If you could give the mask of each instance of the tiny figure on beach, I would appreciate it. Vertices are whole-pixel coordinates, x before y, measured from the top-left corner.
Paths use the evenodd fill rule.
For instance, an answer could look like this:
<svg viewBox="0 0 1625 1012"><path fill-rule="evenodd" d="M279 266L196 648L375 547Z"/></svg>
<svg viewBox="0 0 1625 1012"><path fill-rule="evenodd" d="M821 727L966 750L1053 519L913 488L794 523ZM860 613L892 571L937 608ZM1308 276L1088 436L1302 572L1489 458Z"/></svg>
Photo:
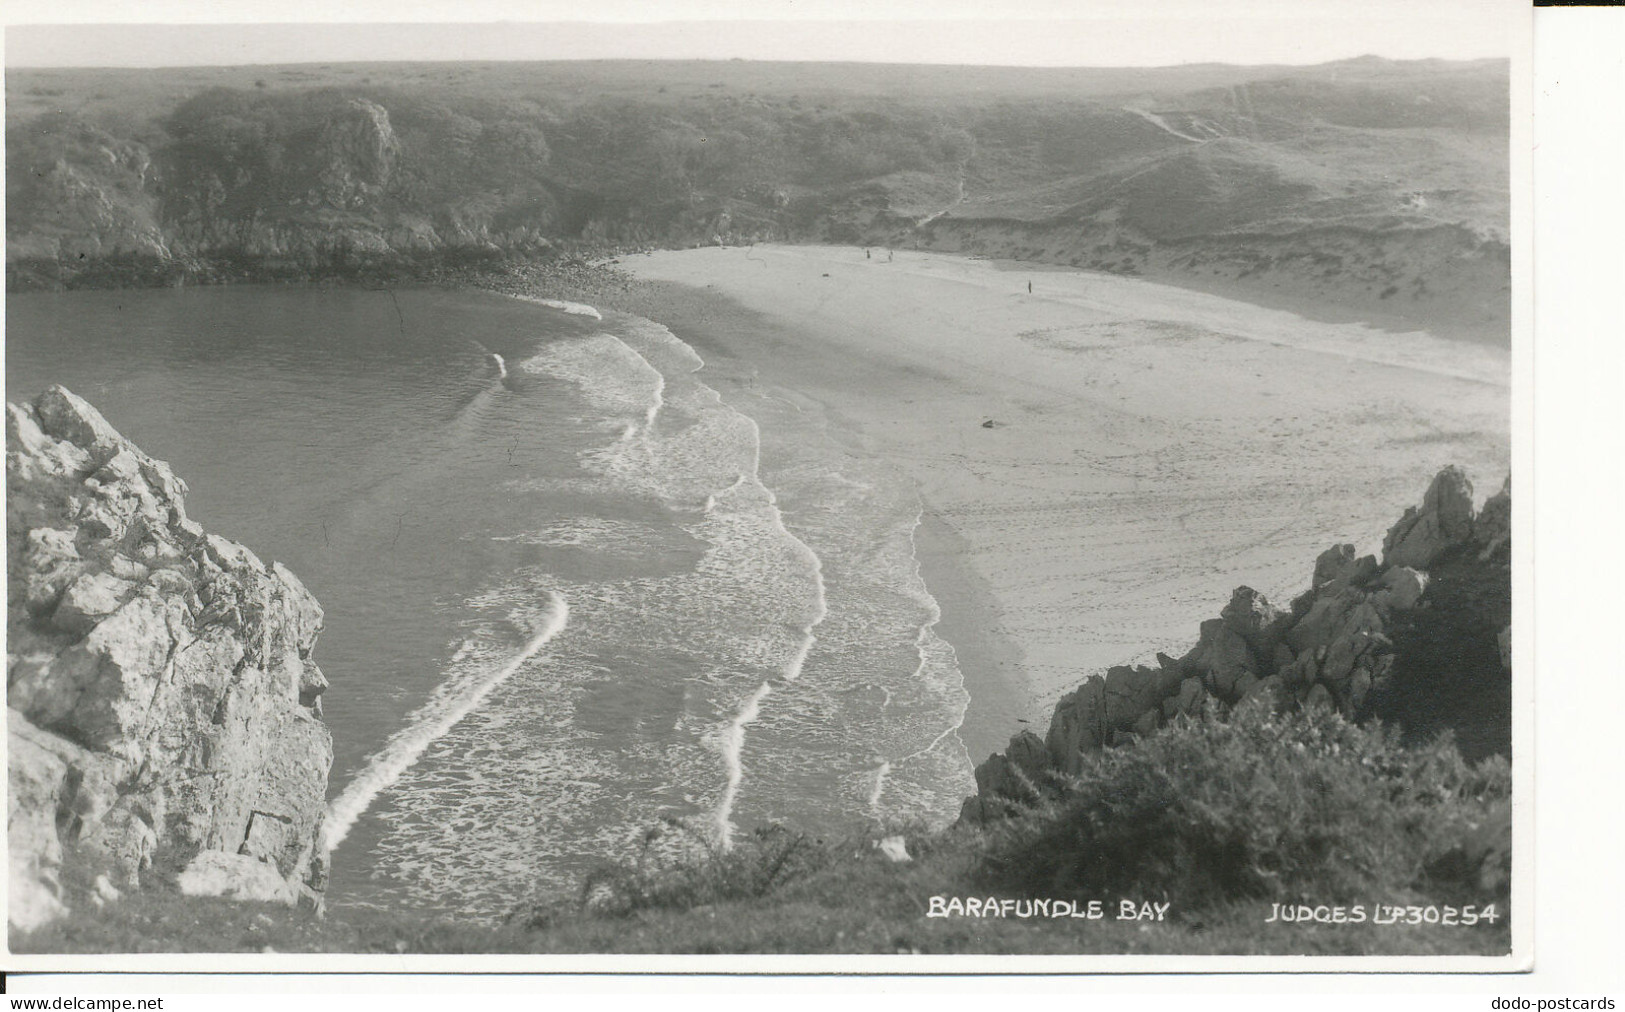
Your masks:
<svg viewBox="0 0 1625 1012"><path fill-rule="evenodd" d="M890 250L888 250L887 261L892 263L893 259L893 252Z"/></svg>
<svg viewBox="0 0 1625 1012"><path fill-rule="evenodd" d="M1027 290L1030 295L1033 289L1031 280L1027 284Z"/></svg>
<svg viewBox="0 0 1625 1012"><path fill-rule="evenodd" d="M866 260L871 258L871 252L869 249L865 249L865 254Z"/></svg>

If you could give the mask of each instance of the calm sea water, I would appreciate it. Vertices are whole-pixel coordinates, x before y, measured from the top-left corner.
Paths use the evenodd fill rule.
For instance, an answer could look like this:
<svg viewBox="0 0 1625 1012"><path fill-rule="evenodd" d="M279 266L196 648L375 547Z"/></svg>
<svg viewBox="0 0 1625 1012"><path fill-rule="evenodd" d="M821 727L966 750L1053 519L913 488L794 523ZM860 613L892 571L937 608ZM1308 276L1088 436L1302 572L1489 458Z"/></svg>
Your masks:
<svg viewBox="0 0 1625 1012"><path fill-rule="evenodd" d="M8 296L6 396L17 401L59 382L95 403L115 426L190 482L189 512L207 526L293 568L323 603L328 621L315 655L332 681L325 707L336 745L328 829L334 852L330 903L411 905L494 919L530 898L561 893L604 857L633 857L652 822L673 817L719 845L769 820L834 835L892 820L946 821L973 786L958 728L967 702L952 650L932 631L938 612L915 564L913 534L921 509L912 487L838 437L816 403L754 397L744 413L706 385L702 360L661 326L635 317L563 310L492 295L445 291L238 287L219 289Z"/></svg>

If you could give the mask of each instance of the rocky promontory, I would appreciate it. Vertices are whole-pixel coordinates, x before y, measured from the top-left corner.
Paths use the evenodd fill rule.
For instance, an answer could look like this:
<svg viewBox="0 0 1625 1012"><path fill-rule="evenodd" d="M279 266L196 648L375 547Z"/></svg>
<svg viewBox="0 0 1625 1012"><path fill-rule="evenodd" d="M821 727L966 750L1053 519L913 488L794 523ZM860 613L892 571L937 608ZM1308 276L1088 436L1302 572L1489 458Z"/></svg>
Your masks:
<svg viewBox="0 0 1625 1012"><path fill-rule="evenodd" d="M1116 666L1087 680L1057 703L1045 738L1025 730L975 769L977 794L964 802L961 818L972 823L998 818L1045 796L1058 779L1079 773L1086 753L1131 743L1183 716L1263 698L1276 706L1327 707L1357 721L1374 717L1417 736L1451 730L1468 758L1510 751L1510 480L1475 513L1472 486L1460 468L1447 467L1434 477L1420 507L1410 507L1384 538L1382 555L1357 557L1354 545L1334 545L1316 559L1309 588L1282 609L1248 586L1238 587L1218 617L1201 623L1198 643L1178 659L1159 653L1156 666Z"/></svg>
<svg viewBox="0 0 1625 1012"><path fill-rule="evenodd" d="M206 532L184 512L185 485L163 461L152 459L118 433L91 405L58 385L27 405L7 404L8 682L10 925L28 931L80 905L103 905L132 890L150 888L320 907L326 880L325 858L317 846L332 755L331 733L320 718L325 679L310 656L324 619L318 602L291 572L224 538Z"/></svg>

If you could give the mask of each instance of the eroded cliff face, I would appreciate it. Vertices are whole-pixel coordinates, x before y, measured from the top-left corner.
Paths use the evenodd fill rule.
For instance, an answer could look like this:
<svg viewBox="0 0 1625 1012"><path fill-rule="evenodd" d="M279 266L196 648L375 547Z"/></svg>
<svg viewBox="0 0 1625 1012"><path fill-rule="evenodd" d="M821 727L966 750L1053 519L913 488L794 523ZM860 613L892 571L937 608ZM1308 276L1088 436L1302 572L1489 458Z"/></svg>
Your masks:
<svg viewBox="0 0 1625 1012"><path fill-rule="evenodd" d="M63 113L52 113L8 134L8 146L31 146L33 158L8 161L8 216L6 254L8 261L36 258L74 261L129 254L167 258L171 252L155 192L158 175L149 146L133 139L124 139Z"/></svg>
<svg viewBox="0 0 1625 1012"><path fill-rule="evenodd" d="M1058 778L1079 773L1085 753L1131 743L1181 716L1261 698L1276 706L1333 707L1351 719L1376 717L1420 736L1451 729L1469 760L1510 749L1510 482L1475 514L1472 485L1458 468L1448 467L1432 480L1420 508L1410 507L1384 538L1382 557L1356 557L1353 545L1333 546L1316 559L1310 588L1283 610L1249 587L1238 587L1218 618L1201 623L1198 643L1180 659L1157 654L1158 666L1117 666L1086 681L1056 704L1045 738L1025 730L975 769L978 793L964 802L961 819L977 822L1000 817L1045 795Z"/></svg>
<svg viewBox="0 0 1625 1012"><path fill-rule="evenodd" d="M320 718L325 679L310 655L323 622L322 608L292 573L231 541L206 533L184 513L185 485L165 463L143 454L82 399L56 385L28 405L7 404L8 681L10 924L26 931L82 903L106 903L128 889L159 887L199 894L320 905L327 869L317 844L332 756L331 734Z"/></svg>

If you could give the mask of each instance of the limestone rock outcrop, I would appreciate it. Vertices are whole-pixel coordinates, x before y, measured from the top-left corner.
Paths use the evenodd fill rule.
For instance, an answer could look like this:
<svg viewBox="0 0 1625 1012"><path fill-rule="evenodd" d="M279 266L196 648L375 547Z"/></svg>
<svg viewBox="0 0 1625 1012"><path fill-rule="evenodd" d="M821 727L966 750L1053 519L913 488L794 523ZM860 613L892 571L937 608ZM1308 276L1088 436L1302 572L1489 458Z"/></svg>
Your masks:
<svg viewBox="0 0 1625 1012"><path fill-rule="evenodd" d="M352 98L323 124L315 154L317 184L306 197L314 205L346 210L362 209L376 202L385 192L399 157L400 147L386 109L364 98Z"/></svg>
<svg viewBox="0 0 1625 1012"><path fill-rule="evenodd" d="M1402 565L1425 570L1444 552L1466 541L1472 535L1474 516L1471 484L1460 469L1452 466L1440 471L1428 488L1421 509L1411 507L1383 540L1383 565Z"/></svg>
<svg viewBox="0 0 1625 1012"><path fill-rule="evenodd" d="M316 848L333 754L330 733L320 717L325 679L310 656L324 619L317 601L292 573L233 542L207 533L184 513L185 484L164 464L126 441L90 404L58 385L26 405L7 404L8 678L10 924L29 930L100 892L192 884L218 895L265 895L271 878L282 884L275 898L320 907L326 859Z"/></svg>
<svg viewBox="0 0 1625 1012"><path fill-rule="evenodd" d="M1483 684L1476 668L1494 667L1500 683L1510 671L1510 628L1499 612L1507 593L1484 593L1481 583L1509 585L1510 482L1474 516L1472 486L1459 468L1447 467L1432 480L1420 508L1410 507L1385 537L1383 558L1356 555L1353 545L1335 545L1316 558L1309 589L1282 610L1250 587L1238 587L1218 618L1202 622L1197 644L1179 659L1157 654L1158 668L1118 666L1087 680L1057 703L1045 739L1025 731L976 769L978 793L964 802L961 820L985 821L1039 798L1061 778L1079 773L1087 753L1135 741L1181 716L1264 698L1271 705L1334 708L1353 720L1374 716L1403 723L1405 699L1416 699L1428 711L1454 705L1479 708L1505 686ZM1396 636L1417 642L1425 682L1444 647L1451 670L1420 689L1412 683L1391 692L1396 669ZM1457 650L1454 640L1475 634L1474 620L1489 620L1477 650ZM1430 570L1445 574L1451 599L1430 598ZM1417 634L1417 618L1433 608L1442 615L1440 623ZM1500 664L1477 664L1484 652ZM1431 714L1423 730L1436 730ZM1486 609L1484 598L1500 602Z"/></svg>

